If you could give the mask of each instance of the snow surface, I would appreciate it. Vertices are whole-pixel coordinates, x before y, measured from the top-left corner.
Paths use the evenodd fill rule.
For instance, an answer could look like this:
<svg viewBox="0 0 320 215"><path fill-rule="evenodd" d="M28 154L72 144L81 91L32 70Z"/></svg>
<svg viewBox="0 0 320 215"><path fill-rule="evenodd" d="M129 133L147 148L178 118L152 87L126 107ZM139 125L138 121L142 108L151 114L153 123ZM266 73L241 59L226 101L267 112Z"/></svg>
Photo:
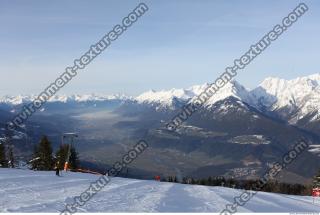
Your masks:
<svg viewBox="0 0 320 215"><path fill-rule="evenodd" d="M111 178L111 182L101 191L82 207L78 208L78 212L219 212L224 208L226 204L233 203L233 198L241 193L241 190L219 187L213 187L194 185L187 185L147 180L140 180L120 178ZM63 173L61 177L55 176L53 171L49 172L0 168L0 212L59 212L63 210L66 203L73 203L73 197L80 195L83 191L87 189L90 183L98 178L98 176L89 174L79 173ZM242 207L238 207L238 212L320 212L320 205L312 205L312 197L306 196L294 196L278 194L260 192Z"/></svg>

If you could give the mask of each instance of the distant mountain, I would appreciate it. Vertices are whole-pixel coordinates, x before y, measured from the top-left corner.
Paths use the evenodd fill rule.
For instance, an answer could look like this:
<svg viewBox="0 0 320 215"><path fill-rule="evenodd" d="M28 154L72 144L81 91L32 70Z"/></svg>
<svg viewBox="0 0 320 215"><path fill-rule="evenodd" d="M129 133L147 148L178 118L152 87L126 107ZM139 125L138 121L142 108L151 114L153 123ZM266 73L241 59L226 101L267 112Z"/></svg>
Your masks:
<svg viewBox="0 0 320 215"><path fill-rule="evenodd" d="M278 78L267 78L257 87L252 90L247 89L237 82L236 81L232 81L225 86L210 98L204 106L208 109L214 106L214 104L229 97L233 97L253 107L262 112L271 114L270 116L276 117L289 123L295 125L314 131L320 131L320 127L316 125L320 123L320 74L315 74L309 76L297 78L292 80L286 80ZM200 94L209 84L202 85L196 85L186 89L173 89L165 91L147 91L134 99L140 104L148 104L159 110L166 108L173 110L181 106L176 106L177 102L183 103L192 102L192 98Z"/></svg>
<svg viewBox="0 0 320 215"><path fill-rule="evenodd" d="M71 102L83 102L98 101L119 100L124 100L131 99L131 97L122 94L108 95L87 94L83 94L85 95L68 95L70 96L64 95L55 95L51 97L48 101L49 103L56 102L66 103ZM20 95L16 96L4 96L0 97L0 104L15 105L19 105L31 102L37 98L37 96L35 95Z"/></svg>
<svg viewBox="0 0 320 215"><path fill-rule="evenodd" d="M315 74L309 76L288 80L272 77L267 78L257 87L251 90L247 89L236 81L232 81L225 86L210 98L204 106L210 108L217 102L232 96L260 110L278 113L280 117L292 124L296 124L305 117L309 117L309 121L316 121L320 119L320 114L318 111L320 107L320 74ZM118 100L136 102L137 104L150 105L160 110L166 108L173 110L179 107L176 103L185 103L190 102L192 98L204 91L209 84L207 83L201 85L195 85L185 89L174 89L157 91L151 90L143 93L136 97L132 97L121 94L113 95L97 95L93 94L81 95L55 95L47 102L59 102L63 103L74 102L88 102ZM4 104L13 106L27 103L32 101L37 97L34 95L21 95L17 96L6 96L0 97L0 104Z"/></svg>
<svg viewBox="0 0 320 215"><path fill-rule="evenodd" d="M263 81L260 86L253 90L252 93L256 99L257 102L267 107L273 111L280 111L285 108L287 112L281 114L288 119L290 123L294 124L301 119L311 113L319 112L320 104L320 74L315 75L308 76L306 77L298 78L291 80L287 80L276 78L268 78ZM320 115L316 114L312 120L316 120Z"/></svg>
<svg viewBox="0 0 320 215"><path fill-rule="evenodd" d="M206 84L193 86L186 89L173 89L165 91L166 90L158 91L158 92L153 90L143 93L134 99L139 103L142 104L150 104L158 107L159 108L166 108L175 109L175 104L177 100L185 103L191 101L196 96L203 92L209 85L207 82ZM211 97L205 105L205 106L210 107L216 102L224 99L231 96L238 98L246 102L250 102L251 100L250 96L249 91L237 82L236 81L232 81L226 84L220 91Z"/></svg>

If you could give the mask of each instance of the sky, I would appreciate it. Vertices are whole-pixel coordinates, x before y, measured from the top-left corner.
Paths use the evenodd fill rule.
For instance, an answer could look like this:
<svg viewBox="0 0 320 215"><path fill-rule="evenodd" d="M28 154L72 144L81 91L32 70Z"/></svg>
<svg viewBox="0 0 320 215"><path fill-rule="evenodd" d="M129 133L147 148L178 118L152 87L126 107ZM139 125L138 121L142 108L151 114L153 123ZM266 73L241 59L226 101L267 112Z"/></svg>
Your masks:
<svg viewBox="0 0 320 215"><path fill-rule="evenodd" d="M58 94L80 94L89 93L108 94L123 93L134 96L151 89L158 90L176 88L185 88L196 84L211 83L223 72L226 67L232 65L234 60L246 52L250 46L258 41L301 2L293 0L271 0L267 1L247 0L240 1L208 0L189 1L175 0L150 1L146 0L149 10L102 53L61 90ZM0 95L38 94L63 73L65 68L73 64L74 59L78 58L116 25L141 2L136 0L110 1L95 0L89 1L62 0L54 1L32 0L26 1L0 0L0 57L1 61L0 74ZM290 79L320 72L319 65L320 1L304 1L310 9L267 49L243 70L239 72L236 80L248 88L254 88L266 77L273 76Z"/></svg>

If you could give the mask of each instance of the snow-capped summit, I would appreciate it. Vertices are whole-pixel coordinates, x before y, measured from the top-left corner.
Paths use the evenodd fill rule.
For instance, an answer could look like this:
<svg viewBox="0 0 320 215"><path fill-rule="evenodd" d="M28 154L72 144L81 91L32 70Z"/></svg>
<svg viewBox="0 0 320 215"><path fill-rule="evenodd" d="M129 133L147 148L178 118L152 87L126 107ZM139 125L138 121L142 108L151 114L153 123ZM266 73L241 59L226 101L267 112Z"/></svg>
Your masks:
<svg viewBox="0 0 320 215"><path fill-rule="evenodd" d="M209 85L210 84L206 83L202 85L195 85L185 89L176 89L156 91L152 90L146 92L135 98L138 103L151 104L155 104L161 106L161 107L174 108L175 101L178 100L184 102L188 101L192 102L192 99L204 92ZM231 81L218 91L209 99L205 105L207 107L211 106L218 101L222 100L228 97L232 96L246 102L250 102L251 100L250 95L247 89L245 89L242 85L235 81Z"/></svg>
<svg viewBox="0 0 320 215"><path fill-rule="evenodd" d="M80 102L97 101L115 100L123 100L130 99L132 98L123 94L106 95L90 94L85 94L83 95L74 95L67 97L71 100L76 102Z"/></svg>
<svg viewBox="0 0 320 215"><path fill-rule="evenodd" d="M23 103L30 102L32 98L35 98L35 96L31 95L30 96L24 95L20 95L16 96L4 96L1 98L0 99L0 103L10 104L13 105L18 105Z"/></svg>
<svg viewBox="0 0 320 215"><path fill-rule="evenodd" d="M236 81L229 81L225 86L220 89L209 99L205 105L206 107L210 107L216 103L217 102L225 99L229 97L233 97L239 99L239 100L250 104L252 99L250 94L249 93L248 89L247 89L239 83Z"/></svg>
<svg viewBox="0 0 320 215"><path fill-rule="evenodd" d="M275 77L266 78L258 87L250 91L236 81L231 81L215 93L206 103L203 107L210 108L217 102L225 99L229 97L233 97L254 107L261 109L277 112L282 111L281 115L285 117L289 122L294 124L299 120L307 116L311 116L311 120L315 120L320 118L320 114L318 111L320 108L320 73L316 74L297 78L291 80L287 80ZM154 106L174 109L177 100L183 102L193 102L192 99L204 92L209 85L208 83L201 85L195 85L185 89L176 89L157 91L152 90L144 93L135 98L138 103L145 104L150 104Z"/></svg>
<svg viewBox="0 0 320 215"><path fill-rule="evenodd" d="M233 97L237 99L261 110L267 110L278 113L291 123L295 124L299 120L307 116L309 121L320 119L320 89L320 73L296 78L291 80L287 80L275 77L269 77L262 81L260 85L251 91L247 89L238 82L233 80L229 82L223 87L218 90L204 105L205 108L211 108L217 102L225 99L229 97ZM106 101L111 100L129 100L137 102L137 104L151 105L157 109L175 109L188 102L193 102L193 99L205 91L210 84L206 83L201 85L196 85L183 89L174 89L157 91L153 90L145 92L134 98L119 94L110 96L93 94L77 95L54 95L48 102L60 102L64 103L71 102ZM26 96L21 95L17 96L5 96L0 99L0 103L12 105L17 105L33 101L37 97L34 95Z"/></svg>
<svg viewBox="0 0 320 215"><path fill-rule="evenodd" d="M60 102L64 103L71 102L80 102L97 101L118 100L123 100L132 99L132 98L123 94L106 95L88 94L85 94L81 95L54 95L47 101L50 102ZM31 102L37 98L37 96L35 95L19 95L17 96L4 96L0 98L0 103L2 103L12 105L18 105Z"/></svg>
<svg viewBox="0 0 320 215"><path fill-rule="evenodd" d="M252 96L253 96L258 104L263 105L273 111L285 108L288 112L288 114L295 114L290 120L291 123L294 123L298 120L309 114L318 112L320 105L320 74L315 74L310 76L300 77L291 80L287 80L273 77L266 78L258 87L251 91Z"/></svg>
<svg viewBox="0 0 320 215"><path fill-rule="evenodd" d="M173 105L174 100L177 99L182 101L186 101L195 96L195 94L192 90L186 89L176 89L172 88L174 89L168 90L157 91L151 90L144 93L135 98L138 103L153 104L157 104L164 107L172 107Z"/></svg>
<svg viewBox="0 0 320 215"><path fill-rule="evenodd" d="M312 75L306 76L310 79L318 82L319 85L320 83L320 73L317 73Z"/></svg>

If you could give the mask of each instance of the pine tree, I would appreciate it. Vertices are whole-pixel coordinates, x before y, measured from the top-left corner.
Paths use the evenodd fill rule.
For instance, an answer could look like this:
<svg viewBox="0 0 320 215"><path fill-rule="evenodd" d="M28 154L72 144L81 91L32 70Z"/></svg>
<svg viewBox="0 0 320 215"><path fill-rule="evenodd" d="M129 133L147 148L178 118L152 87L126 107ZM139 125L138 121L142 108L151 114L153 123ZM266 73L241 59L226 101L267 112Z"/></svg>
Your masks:
<svg viewBox="0 0 320 215"><path fill-rule="evenodd" d="M313 182L313 187L318 187L319 189L320 185L320 170L317 175L314 177Z"/></svg>
<svg viewBox="0 0 320 215"><path fill-rule="evenodd" d="M32 161L31 160L32 168L33 170L37 170L38 166L39 168L40 163L39 161L40 157L38 157L39 155L38 148L37 144L36 146L34 146Z"/></svg>
<svg viewBox="0 0 320 215"><path fill-rule="evenodd" d="M208 185L212 186L213 184L213 180L211 176L210 175L207 181L207 185Z"/></svg>
<svg viewBox="0 0 320 215"><path fill-rule="evenodd" d="M9 149L9 153L8 157L9 161L8 164L9 162L9 167L12 168L16 167L15 166L15 163L14 165L15 161L13 151L13 147L12 145Z"/></svg>
<svg viewBox="0 0 320 215"><path fill-rule="evenodd" d="M62 146L61 144L57 152L56 153L56 164L60 170L63 170L64 168L64 163L66 162L68 154L68 147L70 147L66 144L63 144Z"/></svg>
<svg viewBox="0 0 320 215"><path fill-rule="evenodd" d="M77 169L79 166L79 161L78 154L74 146L71 146L70 152L69 163L69 168L72 169Z"/></svg>
<svg viewBox="0 0 320 215"><path fill-rule="evenodd" d="M69 147L71 145L63 144L65 145L61 145L56 153L56 157L59 169L61 169L61 171L64 167L64 164L67 160L68 159ZM78 154L74 146L71 146L70 150L69 163L69 168L71 169L75 169L79 168L79 161Z"/></svg>
<svg viewBox="0 0 320 215"><path fill-rule="evenodd" d="M53 168L53 160L51 144L47 137L45 136L43 136L39 144L35 149L34 156L35 161L33 163L33 169L42 170L52 170Z"/></svg>
<svg viewBox="0 0 320 215"><path fill-rule="evenodd" d="M196 180L193 178L191 178L191 184L196 184Z"/></svg>
<svg viewBox="0 0 320 215"><path fill-rule="evenodd" d="M0 166L3 167L14 167L13 147L12 137L13 135L13 131L12 131L7 128L6 128L4 132L4 140L0 147ZM9 152L8 150L9 148ZM8 159L9 157L9 161Z"/></svg>
<svg viewBox="0 0 320 215"><path fill-rule="evenodd" d="M6 158L5 148L4 144L0 143L0 167L4 167L2 168L8 167L8 162Z"/></svg>
<svg viewBox="0 0 320 215"><path fill-rule="evenodd" d="M188 184L188 178L187 177L183 177L182 182L184 184Z"/></svg>
<svg viewBox="0 0 320 215"><path fill-rule="evenodd" d="M200 179L200 185L206 185L206 179Z"/></svg>
<svg viewBox="0 0 320 215"><path fill-rule="evenodd" d="M177 177L175 175L173 178L173 182L176 183L178 182Z"/></svg>

